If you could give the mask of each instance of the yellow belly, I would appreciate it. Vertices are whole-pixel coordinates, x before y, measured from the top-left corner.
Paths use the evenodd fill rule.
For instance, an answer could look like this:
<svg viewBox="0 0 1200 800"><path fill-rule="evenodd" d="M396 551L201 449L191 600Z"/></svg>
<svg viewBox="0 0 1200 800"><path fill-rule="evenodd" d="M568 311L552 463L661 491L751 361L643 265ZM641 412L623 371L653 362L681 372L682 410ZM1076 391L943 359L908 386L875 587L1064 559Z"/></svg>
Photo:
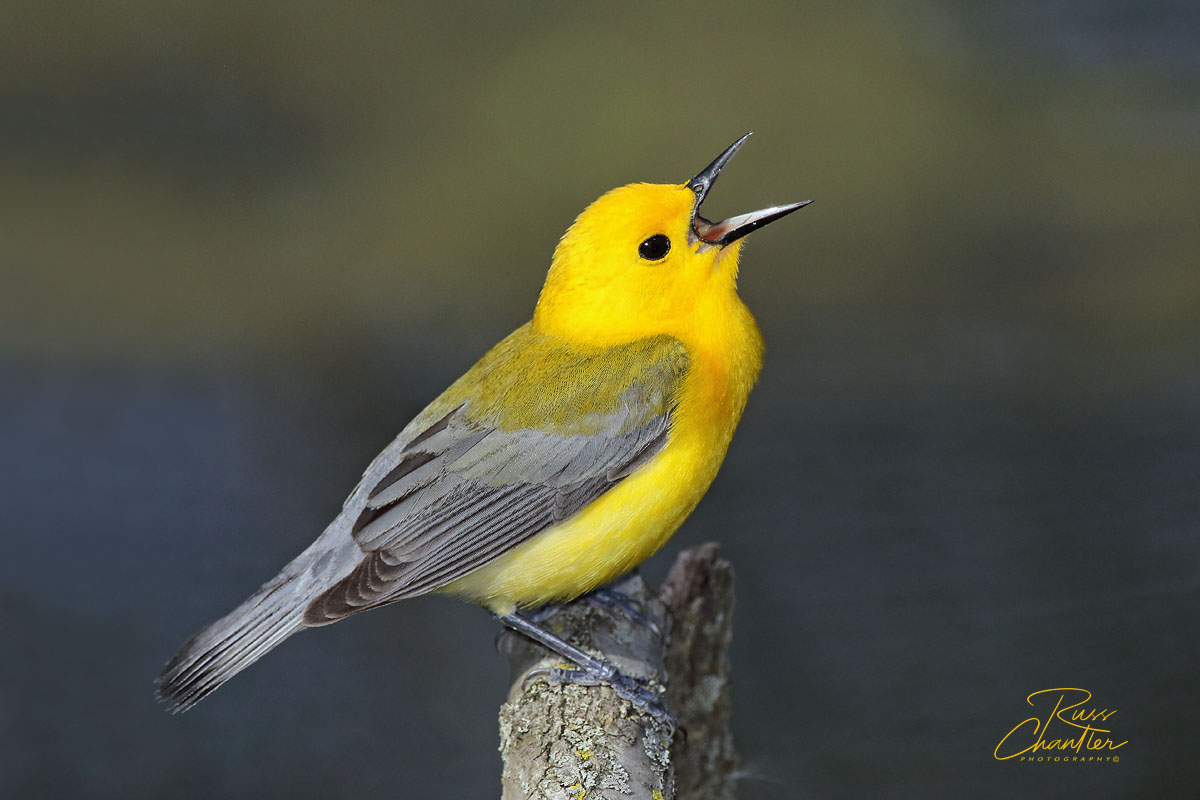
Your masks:
<svg viewBox="0 0 1200 800"><path fill-rule="evenodd" d="M693 510L717 474L762 363L762 341L748 311L731 293L724 306L709 310L701 316L715 321L704 338L694 332L691 342L692 366L677 399L668 444L648 463L565 522L553 526L482 567L446 585L440 591L468 598L501 615L516 609L575 598L626 573L660 549Z"/></svg>
<svg viewBox="0 0 1200 800"><path fill-rule="evenodd" d="M516 607L529 607L573 598L620 577L657 551L679 527L710 485L724 456L725 446L707 450L694 436L673 436L666 447L646 465L569 520L549 528L485 566L447 585L441 591L468 598L499 614L511 613Z"/></svg>

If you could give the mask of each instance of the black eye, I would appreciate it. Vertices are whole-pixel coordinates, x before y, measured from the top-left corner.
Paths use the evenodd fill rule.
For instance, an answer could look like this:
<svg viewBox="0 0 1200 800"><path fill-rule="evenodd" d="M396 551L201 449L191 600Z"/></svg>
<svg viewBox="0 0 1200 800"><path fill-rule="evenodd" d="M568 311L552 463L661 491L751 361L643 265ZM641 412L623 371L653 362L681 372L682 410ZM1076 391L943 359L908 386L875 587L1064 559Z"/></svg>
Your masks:
<svg viewBox="0 0 1200 800"><path fill-rule="evenodd" d="M643 259L650 260L658 260L666 256L670 249L671 245L670 239L665 234L655 234L643 241L639 246L638 250L639 254Z"/></svg>

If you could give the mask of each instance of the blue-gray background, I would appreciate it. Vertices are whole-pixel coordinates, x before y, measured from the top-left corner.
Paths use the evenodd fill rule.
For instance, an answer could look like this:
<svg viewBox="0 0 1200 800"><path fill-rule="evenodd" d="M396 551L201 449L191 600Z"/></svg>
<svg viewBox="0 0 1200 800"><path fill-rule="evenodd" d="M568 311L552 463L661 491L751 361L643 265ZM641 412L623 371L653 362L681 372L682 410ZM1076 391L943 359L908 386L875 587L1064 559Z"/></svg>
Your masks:
<svg viewBox="0 0 1200 800"><path fill-rule="evenodd" d="M735 720L749 797L1196 797L1200 460L1200 15L1194 2L1015 2L999 7L929 0L915 3L317 3L7 2L0 6L0 423L3 535L0 545L0 794L11 797L493 797L498 791L495 712L507 685L491 622L480 610L437 597L409 602L294 639L185 717L168 717L151 700L151 677L186 634L235 605L321 530L372 455L426 402L529 313L555 241L577 212L605 189L632 181L683 181L747 128L759 131L723 178L707 209L717 216L808 197L815 205L753 237L743 256L742 289L769 341L768 363L719 480L692 519L647 569L654 578L681 546L717 538L738 569ZM992 758L998 738L1027 716L1026 694L1058 686L1089 688L1126 744L1116 765L1021 765Z"/></svg>

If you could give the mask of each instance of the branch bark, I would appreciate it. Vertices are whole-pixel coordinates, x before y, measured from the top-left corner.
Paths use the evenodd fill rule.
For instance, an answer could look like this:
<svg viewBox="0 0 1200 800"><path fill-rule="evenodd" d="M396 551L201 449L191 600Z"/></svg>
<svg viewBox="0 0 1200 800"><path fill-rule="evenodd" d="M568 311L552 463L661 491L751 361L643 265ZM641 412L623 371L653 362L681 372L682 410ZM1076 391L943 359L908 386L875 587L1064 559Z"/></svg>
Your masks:
<svg viewBox="0 0 1200 800"><path fill-rule="evenodd" d="M734 800L733 774L738 762L730 732L729 659L733 598L732 570L712 543L681 552L659 592L652 591L635 573L610 588L632 598L654 627L634 619L620 609L610 609L582 599L554 609L539 622L571 642L616 664L627 675L649 680L649 685L663 692L668 709L679 719L678 731L637 710L606 687L554 684L548 680L549 669L561 664L560 658L524 637L506 631L498 645L509 661L512 680L509 696L500 713L503 800L572 800L633 797L673 800Z"/></svg>

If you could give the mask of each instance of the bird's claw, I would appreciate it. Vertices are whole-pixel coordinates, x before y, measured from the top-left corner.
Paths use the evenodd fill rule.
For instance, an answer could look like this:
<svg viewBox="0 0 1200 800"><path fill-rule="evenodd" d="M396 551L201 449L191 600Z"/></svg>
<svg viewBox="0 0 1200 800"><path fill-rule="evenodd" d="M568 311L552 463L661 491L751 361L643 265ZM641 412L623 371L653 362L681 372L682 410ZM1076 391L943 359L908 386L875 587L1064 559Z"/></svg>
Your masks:
<svg viewBox="0 0 1200 800"><path fill-rule="evenodd" d="M645 613L641 603L629 594L608 588L597 588L583 597L583 601L601 608L619 611L628 619L648 629L658 638L663 638L663 634L659 625Z"/></svg>
<svg viewBox="0 0 1200 800"><path fill-rule="evenodd" d="M604 663L605 669L597 671L581 667L570 668L559 666L537 671L545 676L551 685L572 684L587 686L604 685L610 687L618 696L627 701L640 711L667 725L673 730L678 726L678 721L665 707L658 692L651 688L648 681L626 675L610 664Z"/></svg>

